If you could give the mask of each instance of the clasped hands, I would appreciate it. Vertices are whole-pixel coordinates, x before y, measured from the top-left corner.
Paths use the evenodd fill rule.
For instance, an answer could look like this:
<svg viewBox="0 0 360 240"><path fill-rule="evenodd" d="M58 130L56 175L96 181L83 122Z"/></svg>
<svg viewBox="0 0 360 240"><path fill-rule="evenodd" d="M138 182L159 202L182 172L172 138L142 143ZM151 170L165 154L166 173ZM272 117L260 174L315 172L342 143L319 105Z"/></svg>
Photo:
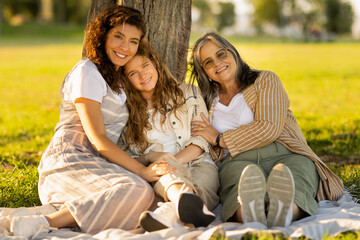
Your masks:
<svg viewBox="0 0 360 240"><path fill-rule="evenodd" d="M167 161L169 159L176 161L177 161L175 157L171 153L165 152L151 152L144 155L144 159L143 164L147 165L146 166L142 172L142 174L143 178L150 182L158 181L160 177L167 174L176 172L176 168L175 167L170 165Z"/></svg>
<svg viewBox="0 0 360 240"><path fill-rule="evenodd" d="M150 182L156 181L162 176L167 174L176 172L176 168L168 163L167 160L177 161L176 157L170 153L166 152L151 152L143 155L142 162L146 167L144 168L143 175L146 180ZM191 136L201 136L208 142L212 145L216 145L216 139L219 134L219 132L212 126L210 122L202 112L200 115L203 121L192 121L191 124L192 129L191 130Z"/></svg>

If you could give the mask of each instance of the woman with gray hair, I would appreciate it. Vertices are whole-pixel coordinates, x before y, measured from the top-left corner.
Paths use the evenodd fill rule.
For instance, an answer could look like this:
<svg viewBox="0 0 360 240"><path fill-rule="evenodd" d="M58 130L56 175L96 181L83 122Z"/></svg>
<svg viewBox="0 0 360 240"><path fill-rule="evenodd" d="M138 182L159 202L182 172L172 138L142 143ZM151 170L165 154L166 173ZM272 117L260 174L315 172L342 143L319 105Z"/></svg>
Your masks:
<svg viewBox="0 0 360 240"><path fill-rule="evenodd" d="M243 223L252 222L259 222L269 227L280 226L288 226L293 221L309 215L314 215L317 211L317 201L326 199L335 200L341 197L344 188L342 182L321 160L309 147L301 130L292 112L289 108L290 104L287 94L278 76L270 71L262 71L250 68L242 59L234 46L225 39L216 33L209 33L198 39L192 51L191 62L191 82L198 85L203 95L209 111L210 121L203 117L201 121L193 121L192 136L202 136L212 145L211 152L213 159L218 164L220 183L220 198L222 205L222 216L225 221L235 221Z"/></svg>

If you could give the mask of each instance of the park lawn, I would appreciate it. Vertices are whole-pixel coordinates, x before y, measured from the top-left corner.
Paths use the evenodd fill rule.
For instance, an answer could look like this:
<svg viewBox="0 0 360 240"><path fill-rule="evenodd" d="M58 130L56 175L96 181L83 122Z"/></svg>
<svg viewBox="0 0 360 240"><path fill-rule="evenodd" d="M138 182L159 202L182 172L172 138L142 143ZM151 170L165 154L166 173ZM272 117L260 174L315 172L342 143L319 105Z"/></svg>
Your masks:
<svg viewBox="0 0 360 240"><path fill-rule="evenodd" d="M240 42L235 44L243 58L254 68L275 71L282 80L291 101L291 107L310 145L318 155L336 162L331 168L344 180L346 186L351 186L352 193L359 198L360 185L359 178L360 172L358 164L360 153L360 114L359 110L360 98L360 69L358 65L358 56L360 56L360 44L350 43L311 44L289 43L264 43ZM26 39L16 39L0 41L0 164L0 207L14 207L40 205L37 192L37 173L36 169L42 153L52 137L54 128L58 120L60 100L59 93L60 85L66 74L81 57L82 41L80 36L77 40L63 41L43 40L40 45L33 40L27 43Z"/></svg>
<svg viewBox="0 0 360 240"><path fill-rule="evenodd" d="M360 44L348 43L344 44L338 43L330 44L240 44L236 46L241 54L250 65L258 69L272 70L279 75L291 101L291 107L310 145L318 155L342 156L346 159L360 160L360 140L359 136L360 126L360 69L356 60L360 54Z"/></svg>

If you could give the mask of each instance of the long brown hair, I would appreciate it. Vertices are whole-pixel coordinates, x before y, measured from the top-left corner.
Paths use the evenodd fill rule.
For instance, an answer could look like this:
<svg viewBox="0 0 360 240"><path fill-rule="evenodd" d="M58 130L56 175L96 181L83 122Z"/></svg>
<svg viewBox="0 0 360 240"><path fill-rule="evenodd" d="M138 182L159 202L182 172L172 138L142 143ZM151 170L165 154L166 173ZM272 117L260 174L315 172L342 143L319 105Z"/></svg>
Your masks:
<svg viewBox="0 0 360 240"><path fill-rule="evenodd" d="M259 70L254 69L250 68L248 64L243 61L235 47L228 41L217 33L212 32L206 34L202 37L197 40L193 48L191 56L190 67L191 74L190 77L190 81L193 85L197 82L209 110L214 99L218 94L220 84L215 81L209 81L208 77L201 65L200 51L203 46L208 42L212 42L221 47L229 50L234 57L237 65L236 80L240 87L239 92L241 92L254 83L260 72Z"/></svg>
<svg viewBox="0 0 360 240"><path fill-rule="evenodd" d="M170 72L168 68L159 56L149 44L145 41L143 41L138 50L135 56L141 56L149 58L154 65L158 73L158 80L155 87L155 90L152 96L152 102L154 107L153 116L148 115L147 102L143 97L140 92L133 87L129 80L123 83L123 89L127 96L127 104L129 111L129 119L124 132L125 140L128 146L131 145L136 147L141 154L146 150L149 145L146 135L146 131L151 129L151 125L149 121L149 117L154 121L154 116L159 112L161 116L160 121L162 128L166 122L166 115L169 113L174 114L180 120L177 113L180 108L185 102L184 94L180 88L178 83L174 76ZM124 67L120 67L121 71L125 78Z"/></svg>
<svg viewBox="0 0 360 240"><path fill-rule="evenodd" d="M142 32L141 39L142 40L146 33L146 27L144 18L140 11L126 6L116 5L109 8L99 15L91 22L87 25L86 29L85 48L87 57L94 62L102 75L113 91L120 93L119 74L110 60L106 52L105 45L108 33L111 29L119 25L126 24L134 26Z"/></svg>

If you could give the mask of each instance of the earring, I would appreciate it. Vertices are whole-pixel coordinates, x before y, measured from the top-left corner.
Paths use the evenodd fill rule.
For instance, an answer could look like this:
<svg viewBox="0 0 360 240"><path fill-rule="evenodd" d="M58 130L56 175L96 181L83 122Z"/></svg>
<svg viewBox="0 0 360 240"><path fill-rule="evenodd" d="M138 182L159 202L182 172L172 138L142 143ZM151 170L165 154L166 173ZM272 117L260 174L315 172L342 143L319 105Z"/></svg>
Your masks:
<svg viewBox="0 0 360 240"><path fill-rule="evenodd" d="M212 79L210 78L208 78L209 82L212 82Z"/></svg>

